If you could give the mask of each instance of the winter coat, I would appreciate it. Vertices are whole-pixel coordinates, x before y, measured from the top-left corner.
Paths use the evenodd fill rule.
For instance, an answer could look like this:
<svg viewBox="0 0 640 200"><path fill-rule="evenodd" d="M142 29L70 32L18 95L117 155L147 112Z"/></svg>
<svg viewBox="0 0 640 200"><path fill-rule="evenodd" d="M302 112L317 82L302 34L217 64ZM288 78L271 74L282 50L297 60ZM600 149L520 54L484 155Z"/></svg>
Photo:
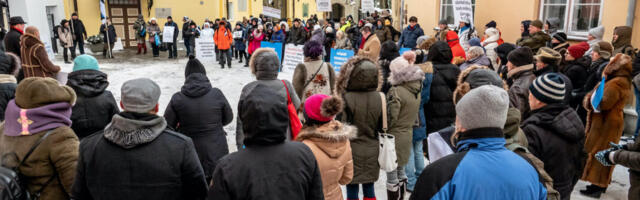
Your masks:
<svg viewBox="0 0 640 200"><path fill-rule="evenodd" d="M415 48L417 45L417 41L418 37L423 36L424 32L422 28L417 23L415 27L408 26L403 30L399 40L398 42L398 46L402 48Z"/></svg>
<svg viewBox="0 0 640 200"><path fill-rule="evenodd" d="M565 55L568 50L570 43L568 42L563 42L565 43L556 44L552 44L552 49L558 52L562 57L561 62L562 64L565 60Z"/></svg>
<svg viewBox="0 0 640 200"><path fill-rule="evenodd" d="M240 38L234 38L234 49L241 51L245 51L246 47L245 37L246 39L247 37L247 33L244 29L240 28L241 29L235 29L234 32L242 32L242 37Z"/></svg>
<svg viewBox="0 0 640 200"><path fill-rule="evenodd" d="M83 23L80 19L74 20L75 19L70 19L70 26L74 35L75 35L74 40L83 40L87 38L87 34L86 29Z"/></svg>
<svg viewBox="0 0 640 200"><path fill-rule="evenodd" d="M15 76L11 74L0 74L0 121L4 121L5 116L4 116L6 108L10 100L15 99L15 92L17 85L17 81ZM5 54L7 59L12 58L13 61L4 61L0 62L0 65L8 65L10 70L15 71L20 67L19 59L14 55ZM0 67L1 68L5 66Z"/></svg>
<svg viewBox="0 0 640 200"><path fill-rule="evenodd" d="M581 176L586 154L583 150L584 144L584 127L580 119L575 110L563 104L550 104L542 108L531 111L530 115L522 124L522 128L527 137L528 143L528 148L530 152L545 163L544 167L545 171L549 173L553 180L553 188L559 191L562 199L570 199L571 193L580 176Z"/></svg>
<svg viewBox="0 0 640 200"><path fill-rule="evenodd" d="M190 43L190 45L195 46L195 42L196 38L200 37L200 30L197 28L189 28L183 31L183 40L191 42Z"/></svg>
<svg viewBox="0 0 640 200"><path fill-rule="evenodd" d="M112 122L102 131L85 138L80 145L81 152L75 181L73 187L73 199L205 199L207 188L207 184L191 139L181 134L166 129L167 123L164 118L155 115L125 112L114 115Z"/></svg>
<svg viewBox="0 0 640 200"><path fill-rule="evenodd" d="M470 48L469 40L473 39L474 38L478 38L477 32L476 31L474 27L469 26L468 28L458 30L458 34L459 40L460 45L461 45L465 52Z"/></svg>
<svg viewBox="0 0 640 200"><path fill-rule="evenodd" d="M72 129L67 126L62 126L52 130L52 132L37 148L28 158L24 165L19 170L29 179L26 179L27 189L31 192L39 191L44 185L45 187L41 194L40 199L69 199L76 171L76 166L78 158L78 146L79 142ZM0 134L0 155L10 157L11 153L16 153L21 161L35 142L45 135L47 131L42 132L21 136L9 136L4 134ZM52 176L58 176L46 186L45 185ZM15 163L10 163L5 166L18 166L17 159ZM0 127L0 132L4 132L5 128L4 122ZM19 118L17 117L11 120Z"/></svg>
<svg viewBox="0 0 640 200"><path fill-rule="evenodd" d="M588 75L587 69L590 67L591 61L590 57L583 57L572 61L568 61L566 65L560 69L561 73L569 78L573 87L571 107L575 109L582 104L583 97L575 97L577 91L583 88L586 82Z"/></svg>
<svg viewBox="0 0 640 200"><path fill-rule="evenodd" d="M382 81L381 92L382 92L386 95L390 89L391 88L391 84L389 83L388 79L390 75L390 71L389 66L391 61L386 59L381 56L381 58L377 63L380 68Z"/></svg>
<svg viewBox="0 0 640 200"><path fill-rule="evenodd" d="M412 65L407 67L397 68L391 65L391 72L389 80L392 86L387 94L388 122L388 133L395 136L395 142L398 166L404 166L408 163L411 152L413 148L413 128L417 121L420 109L422 84L425 74L418 66Z"/></svg>
<svg viewBox="0 0 640 200"><path fill-rule="evenodd" d="M473 65L487 66L488 67L493 70L493 66L491 60L486 56L483 55L466 61L462 64L460 66L460 70L464 70Z"/></svg>
<svg viewBox="0 0 640 200"><path fill-rule="evenodd" d="M105 24L100 25L100 29L99 33L104 35L103 43L110 43L112 44L116 42L117 38L117 34L115 30L115 28L113 24L109 24L107 27L109 28L105 28ZM176 33L173 34L177 34L177 31ZM104 30L107 29L109 30Z"/></svg>
<svg viewBox="0 0 640 200"><path fill-rule="evenodd" d="M157 24L153 25L154 24L149 24L148 28L147 26L147 31L149 35L149 37L150 39L156 35L161 34L161 30L159 26ZM162 39L161 37L160 39Z"/></svg>
<svg viewBox="0 0 640 200"><path fill-rule="evenodd" d="M600 112L594 112L591 102L591 98L593 91L587 94L583 103L584 107L588 112L587 116L585 149L588 154L587 162L581 179L601 187L607 187L611 180L613 169L611 166L604 166L595 159L594 155L599 151L609 148L609 142L618 143L622 134L624 127L624 115L623 110L628 100L632 97L631 88L631 58L623 54L617 54L604 69L603 73L607 78L604 88L604 93L599 108ZM595 88L599 87L598 83Z"/></svg>
<svg viewBox="0 0 640 200"><path fill-rule="evenodd" d="M166 27L166 26L170 26L174 27L174 31L173 40L176 41L177 41L178 36L179 34L179 30L178 25L174 22L167 22L163 25Z"/></svg>
<svg viewBox="0 0 640 200"><path fill-rule="evenodd" d="M284 42L286 38L286 34L285 36L284 30L279 30L271 35L271 39L270 41L274 43L284 43Z"/></svg>
<svg viewBox="0 0 640 200"><path fill-rule="evenodd" d="M353 177L353 163L351 146L349 140L355 138L358 130L353 126L347 125L334 120L320 126L305 126L300 132L296 140L302 142L310 148L314 155L317 161L322 180L323 191L325 200L343 200L342 191L339 185L345 185L350 183Z"/></svg>
<svg viewBox="0 0 640 200"><path fill-rule="evenodd" d="M249 54L253 54L256 50L260 48L261 44L261 43L265 37L265 35L264 33L256 34L256 32L252 32L254 33L251 33L251 38L249 42L248 52Z"/></svg>
<svg viewBox="0 0 640 200"><path fill-rule="evenodd" d="M510 79L512 83L509 87L508 94L509 94L510 106L517 108L521 112L522 118L526 118L525 115L530 111L529 102L529 87L535 79L535 75L533 73L534 64L528 64L530 65L519 66L509 71L507 75L508 79Z"/></svg>
<svg viewBox="0 0 640 200"><path fill-rule="evenodd" d="M144 43L144 41L146 38L146 37L148 30L146 30L146 24L142 18L138 18L135 23L134 22L133 28L135 31L135 37L136 39L139 43L142 42ZM143 35L142 32L144 29L145 33Z"/></svg>
<svg viewBox="0 0 640 200"><path fill-rule="evenodd" d="M257 80L246 84L243 88L238 103L239 108L248 94L259 86L263 86L271 88L277 91L282 98L280 99L274 99L274 101L280 101L285 104L287 103L287 91L288 91L294 107L299 108L301 104L301 102L293 86L290 82L285 80L286 88L282 81L282 80L277 79L279 70L280 62L279 60L268 60L270 61L260 60L264 63L255 63L253 56L252 59L249 63L251 72L255 76ZM244 149L244 130L241 128L236 128L236 141L237 149ZM242 127L242 121L238 115L236 120L237 124L236 127ZM266 51L270 51L270 49L261 49L253 53L256 54ZM286 134L287 138L291 138L291 134L290 132Z"/></svg>
<svg viewBox="0 0 640 200"><path fill-rule="evenodd" d="M573 95L578 104L578 113L582 120L585 125L586 123L588 110L583 107L583 101L589 92L593 91L597 84L601 81L603 69L608 65L609 61L601 58L591 63L590 67L587 70L587 76L585 84L582 88L577 88L574 95Z"/></svg>
<svg viewBox="0 0 640 200"><path fill-rule="evenodd" d="M229 124L233 119L233 112L223 93L218 89L212 87L206 75L198 72L188 76L180 92L175 93L172 97L165 112L164 116L168 123L168 127L191 138L194 144L196 152L206 176L209 181L218 163L218 160L229 153L226 136L223 126Z"/></svg>
<svg viewBox="0 0 640 200"><path fill-rule="evenodd" d="M362 56L370 58L372 60L377 61L379 57L381 48L381 44L380 41L375 34L372 34L367 38L363 48L359 50L357 54L358 56Z"/></svg>
<svg viewBox="0 0 640 200"><path fill-rule="evenodd" d="M226 50L230 49L233 41L232 34L230 30L225 27L220 27L215 31L214 38L215 43L217 48L221 50Z"/></svg>
<svg viewBox="0 0 640 200"><path fill-rule="evenodd" d="M9 32L5 35L4 39L4 43L5 51L8 52L13 53L20 57L21 55L21 37L23 34L23 32L13 28L10 28Z"/></svg>
<svg viewBox="0 0 640 200"><path fill-rule="evenodd" d="M467 131L461 134L460 141L457 145L457 153L444 157L428 165L419 177L415 187L415 192L411 194L410 200L435 199L532 199L541 200L547 198L547 192L538 172L528 160L504 147L505 143L501 128L481 128Z"/></svg>
<svg viewBox="0 0 640 200"><path fill-rule="evenodd" d="M460 58L466 59L466 55L465 51L459 42L458 35L453 31L449 31L447 34L447 42L450 48L453 55L452 59L453 61L453 58L462 57Z"/></svg>
<svg viewBox="0 0 640 200"><path fill-rule="evenodd" d="M290 29L288 37L286 39L286 43L292 43L295 45L304 45L306 41L306 30L305 32L304 28L300 27L298 28L294 27Z"/></svg>
<svg viewBox="0 0 640 200"><path fill-rule="evenodd" d="M22 69L24 73L25 78L32 77L51 77L55 78L56 74L60 71L60 67L54 64L50 61L47 53L45 49L44 45L39 38L31 34L26 34L21 37L21 45L20 52L21 57Z"/></svg>
<svg viewBox="0 0 640 200"><path fill-rule="evenodd" d="M426 118L426 127L427 133L431 133L452 125L455 120L455 106L453 102L453 92L457 86L457 80L461 70L456 66L450 63L452 56L451 51L445 42L437 42L430 48L428 56L433 65L434 72L430 90L430 94L434 94L430 98L428 103L424 107L424 112L427 113Z"/></svg>
<svg viewBox="0 0 640 200"><path fill-rule="evenodd" d="M383 43L387 41L393 41L393 36L389 27L385 26L381 27L383 28L379 28L376 30L375 31L376 36L377 36L381 43ZM414 47L411 48L415 48L415 45Z"/></svg>
<svg viewBox="0 0 640 200"><path fill-rule="evenodd" d="M192 34L188 34L185 32L189 31L190 27L191 20L187 20L187 21L183 23L182 27L182 31L183 35L182 34L183 40L188 40L190 41L193 36Z"/></svg>
<svg viewBox="0 0 640 200"><path fill-rule="evenodd" d="M424 108L430 99L430 94L431 86L433 79L433 70L434 72L433 65L429 62L423 63L418 65L424 73L424 79L422 82L422 89L420 93L420 104L418 120L419 123L417 127L413 127L413 141L416 142L425 140L427 138L426 125L426 117L429 113L426 113Z"/></svg>
<svg viewBox="0 0 640 200"><path fill-rule="evenodd" d="M337 49L344 49L349 50L353 49L352 44L350 39L345 36L341 39L336 39L334 48Z"/></svg>
<svg viewBox="0 0 640 200"><path fill-rule="evenodd" d="M335 88L335 72L332 66L322 60L312 60L297 65L293 75L292 82L293 86L297 95L298 93L302 103L309 97L315 94L320 94L331 95ZM315 74L315 77L310 77Z"/></svg>
<svg viewBox="0 0 640 200"><path fill-rule="evenodd" d="M73 122L71 127L80 139L102 130L110 123L112 118L115 114L119 113L119 109L114 97L111 92L106 90L109 84L106 73L94 70L81 70L70 73L68 77L67 85L74 89L77 95L77 99L76 103L73 107L71 118L72 122Z"/></svg>
<svg viewBox="0 0 640 200"><path fill-rule="evenodd" d="M498 55L495 50L499 45L498 42L500 39L500 33L497 29L493 28L489 28L485 30L485 35L486 39L482 42L482 44L486 52L486 55L490 60L496 71L497 71L499 67L497 61Z"/></svg>
<svg viewBox="0 0 640 200"><path fill-rule="evenodd" d="M315 29L314 31L313 29L310 40L317 41L318 43L323 44L325 40L325 34L323 29Z"/></svg>
<svg viewBox="0 0 640 200"><path fill-rule="evenodd" d="M60 27L57 31L59 36L58 38L61 44L61 47L66 48L74 47L73 46L73 39L72 34L70 29L65 27Z"/></svg>
<svg viewBox="0 0 640 200"><path fill-rule="evenodd" d="M354 49L356 49L356 53L360 45L362 39L362 35L360 31L360 29L361 27L356 26L352 26L352 27L348 29L346 33L348 34L349 38L350 39Z"/></svg>
<svg viewBox="0 0 640 200"><path fill-rule="evenodd" d="M379 146L378 133L381 129L382 115L382 102L380 92L376 91L381 86L379 69L375 64L371 64L367 61L374 62L365 57L355 57L346 62L341 68L340 75L337 80L336 85L336 93L344 99L344 112L337 117L341 122L356 126L358 132L356 138L350 140L354 166L354 175L351 184L373 183L379 178L380 168L378 162Z"/></svg>
<svg viewBox="0 0 640 200"><path fill-rule="evenodd" d="M636 140L636 142L627 144L625 150L615 151L613 158L613 163L629 168L629 177L631 184L628 194L628 199L633 200L640 199L640 140Z"/></svg>
<svg viewBox="0 0 640 200"><path fill-rule="evenodd" d="M517 45L520 46L526 46L530 48L534 54L538 51L539 48L547 46L547 42L551 41L551 37L547 34L542 31L540 31L535 33L528 38L518 42Z"/></svg>

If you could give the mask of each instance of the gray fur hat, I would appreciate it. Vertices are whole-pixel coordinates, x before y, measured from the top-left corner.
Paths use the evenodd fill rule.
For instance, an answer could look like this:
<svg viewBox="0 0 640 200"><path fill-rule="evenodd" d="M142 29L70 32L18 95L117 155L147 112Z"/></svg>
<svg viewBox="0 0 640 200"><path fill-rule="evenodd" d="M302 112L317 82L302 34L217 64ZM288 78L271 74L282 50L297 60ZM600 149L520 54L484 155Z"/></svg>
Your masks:
<svg viewBox="0 0 640 200"><path fill-rule="evenodd" d="M484 85L470 91L462 97L460 101L456 105L456 115L458 120L463 128L470 130L481 128L497 128L501 129L504 127L507 117L507 113L509 106L509 97L506 91L502 88L492 85Z"/></svg>

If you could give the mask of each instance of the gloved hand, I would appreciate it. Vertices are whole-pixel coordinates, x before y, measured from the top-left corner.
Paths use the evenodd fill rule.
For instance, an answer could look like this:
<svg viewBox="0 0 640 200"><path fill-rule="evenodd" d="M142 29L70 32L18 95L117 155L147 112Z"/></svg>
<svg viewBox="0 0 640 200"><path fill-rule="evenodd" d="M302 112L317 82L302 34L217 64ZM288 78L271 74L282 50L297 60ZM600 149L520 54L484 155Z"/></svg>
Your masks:
<svg viewBox="0 0 640 200"><path fill-rule="evenodd" d="M609 142L610 146L616 150L620 150L622 149L626 150L627 146L626 148L626 145L622 145L611 142L610 143Z"/></svg>
<svg viewBox="0 0 640 200"><path fill-rule="evenodd" d="M609 154L614 151L617 151L616 147L613 147L608 149L600 151L595 154L595 157L602 165L607 166L613 166L614 164L609 158Z"/></svg>

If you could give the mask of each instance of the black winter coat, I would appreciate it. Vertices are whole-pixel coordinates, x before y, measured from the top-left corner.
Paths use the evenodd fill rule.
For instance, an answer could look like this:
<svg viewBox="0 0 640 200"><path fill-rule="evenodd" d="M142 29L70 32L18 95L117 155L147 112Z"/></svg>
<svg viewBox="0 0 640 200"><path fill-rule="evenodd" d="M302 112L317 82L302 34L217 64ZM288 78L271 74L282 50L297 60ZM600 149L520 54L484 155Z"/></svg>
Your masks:
<svg viewBox="0 0 640 200"><path fill-rule="evenodd" d="M427 134L434 132L452 125L455 121L456 114L455 107L453 100L453 93L457 86L457 80L461 71L457 66L450 63L452 55L451 50L445 42L437 42L429 49L429 59L433 64L434 73L430 91L431 96L429 101L424 108L426 122Z"/></svg>
<svg viewBox="0 0 640 200"><path fill-rule="evenodd" d="M582 174L586 159L586 154L583 150L584 146L585 132L584 128L576 112L572 109L565 105L559 104L551 104L542 108L532 111L530 116L522 122L522 128L528 140L530 152L544 162L544 169L553 179L554 188L559 191L562 199L570 199L573 188Z"/></svg>
<svg viewBox="0 0 640 200"><path fill-rule="evenodd" d="M67 85L74 89L77 95L77 99L76 103L73 107L72 112L71 119L73 123L71 127L80 139L102 130L111 122L113 116L119 112L119 109L114 97L111 92L106 90L109 83L107 80L107 75L102 72L94 70L81 70L73 72L68 75L68 80Z"/></svg>
<svg viewBox="0 0 640 200"><path fill-rule="evenodd" d="M207 179L210 179L217 164L218 160L229 153L226 135L223 126L229 124L233 118L232 110L227 100L222 92L217 88L212 88L211 84L205 75L200 73L195 73L188 76L186 81L180 92L174 94L166 109L164 116L167 121L169 127L189 137L193 140L195 148Z"/></svg>
<svg viewBox="0 0 640 200"><path fill-rule="evenodd" d="M86 29L83 23L80 19L76 20L73 20L72 18L70 26L73 30L73 34L76 36L76 40L81 40L86 39L87 34Z"/></svg>
<svg viewBox="0 0 640 200"><path fill-rule="evenodd" d="M591 66L588 68L586 81L584 85L581 89L576 90L574 95L576 100L581 100L578 104L578 114L583 122L583 124L586 124L587 110L584 109L583 106L580 106L582 101L585 97L587 93L591 92L595 87L601 80L604 68L608 65L609 61L601 58L591 63Z"/></svg>
<svg viewBox="0 0 640 200"><path fill-rule="evenodd" d="M111 24L107 26L109 28L105 28L105 24L102 24L100 27L100 34L104 34L105 38L104 36L103 42L108 43L115 43L117 38L117 36L114 25ZM111 48L113 48L112 46ZM108 30L105 30L106 29Z"/></svg>
<svg viewBox="0 0 640 200"><path fill-rule="evenodd" d="M572 108L576 109L577 107L581 105L582 101L579 97L574 96L578 90L582 89L586 83L587 77L587 70L590 66L591 62L589 57L583 57L573 61L569 61L566 66L563 67L560 72L569 78L573 87L571 104L570 104Z"/></svg>
<svg viewBox="0 0 640 200"><path fill-rule="evenodd" d="M13 82L0 82L0 121L4 121L5 115L4 117L5 110L9 101L15 98L15 92L17 85L14 77ZM10 76L12 75L7 75Z"/></svg>
<svg viewBox="0 0 640 200"><path fill-rule="evenodd" d="M4 38L4 44L6 53L7 52L13 53L19 57L21 56L20 45L20 38L22 34L23 33L21 33L15 29L11 28Z"/></svg>
<svg viewBox="0 0 640 200"><path fill-rule="evenodd" d="M292 43L296 45L304 45L306 41L306 32L302 26L300 28L296 28L294 27L290 29L289 34L286 39L286 43Z"/></svg>

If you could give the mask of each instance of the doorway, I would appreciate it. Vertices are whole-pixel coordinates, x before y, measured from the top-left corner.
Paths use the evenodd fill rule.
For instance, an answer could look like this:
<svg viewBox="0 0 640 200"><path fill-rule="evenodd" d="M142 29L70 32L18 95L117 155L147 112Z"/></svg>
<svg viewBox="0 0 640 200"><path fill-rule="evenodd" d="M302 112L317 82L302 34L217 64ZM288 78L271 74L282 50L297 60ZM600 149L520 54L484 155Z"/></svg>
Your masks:
<svg viewBox="0 0 640 200"><path fill-rule="evenodd" d="M332 4L332 9L331 16L330 16L333 21L340 21L341 18L344 17L344 13L345 7L341 4L337 3L333 3L335 4Z"/></svg>
<svg viewBox="0 0 640 200"><path fill-rule="evenodd" d="M121 39L123 47L127 48L136 47L137 45L135 34L135 30L132 28L138 16L141 12L139 0L108 0L109 8L109 15L116 31L117 37Z"/></svg>

